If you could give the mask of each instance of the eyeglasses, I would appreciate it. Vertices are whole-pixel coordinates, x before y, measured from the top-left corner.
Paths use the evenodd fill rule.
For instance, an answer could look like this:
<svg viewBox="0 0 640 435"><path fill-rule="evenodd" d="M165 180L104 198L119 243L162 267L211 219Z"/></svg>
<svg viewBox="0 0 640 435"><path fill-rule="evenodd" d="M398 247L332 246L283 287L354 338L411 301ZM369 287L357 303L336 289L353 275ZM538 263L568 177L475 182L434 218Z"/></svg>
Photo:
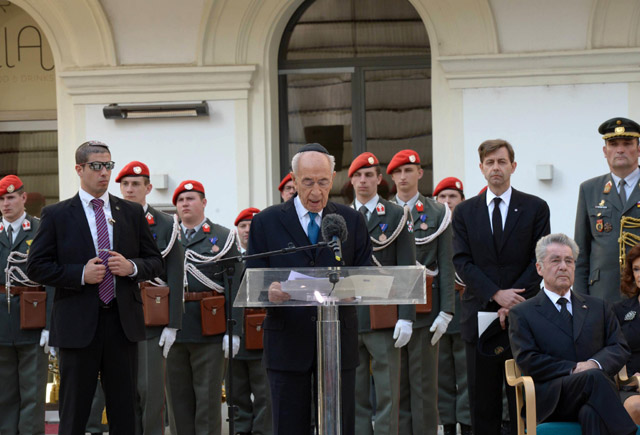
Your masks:
<svg viewBox="0 0 640 435"><path fill-rule="evenodd" d="M95 161L97 162L88 162L81 165L88 165L92 170L97 171L101 171L102 167L110 171L114 169L115 167L115 161L101 162Z"/></svg>

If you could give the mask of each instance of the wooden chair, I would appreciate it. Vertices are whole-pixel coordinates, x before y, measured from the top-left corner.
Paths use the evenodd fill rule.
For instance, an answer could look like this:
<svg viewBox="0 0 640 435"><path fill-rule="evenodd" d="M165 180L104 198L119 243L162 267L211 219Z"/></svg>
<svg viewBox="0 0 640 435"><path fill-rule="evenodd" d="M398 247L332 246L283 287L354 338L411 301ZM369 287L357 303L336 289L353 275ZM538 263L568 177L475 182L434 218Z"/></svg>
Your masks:
<svg viewBox="0 0 640 435"><path fill-rule="evenodd" d="M582 435L580 424L576 422L553 422L538 424L536 422L535 395L535 388L533 380L530 376L523 376L514 359L510 359L505 362L505 368L507 383L511 386L515 387L516 393L517 427L519 435ZM640 386L640 376L627 377L626 366L621 369L616 378L619 385L623 385ZM522 417L522 408L525 407L525 418Z"/></svg>

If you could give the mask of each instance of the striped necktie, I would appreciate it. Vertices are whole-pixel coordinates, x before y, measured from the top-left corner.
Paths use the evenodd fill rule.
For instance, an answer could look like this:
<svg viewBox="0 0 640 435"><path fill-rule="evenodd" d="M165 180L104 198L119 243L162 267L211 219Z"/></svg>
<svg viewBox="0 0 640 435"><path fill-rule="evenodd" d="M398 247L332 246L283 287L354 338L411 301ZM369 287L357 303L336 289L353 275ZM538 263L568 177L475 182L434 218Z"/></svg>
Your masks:
<svg viewBox="0 0 640 435"><path fill-rule="evenodd" d="M98 257L102 260L102 264L106 266L106 270L104 278L99 284L99 299L106 304L112 301L115 295L115 286L113 276L108 267L108 260L110 256L109 252L111 248L107 223L103 209L104 201L100 199L92 199L91 201L94 211L95 216L98 242Z"/></svg>

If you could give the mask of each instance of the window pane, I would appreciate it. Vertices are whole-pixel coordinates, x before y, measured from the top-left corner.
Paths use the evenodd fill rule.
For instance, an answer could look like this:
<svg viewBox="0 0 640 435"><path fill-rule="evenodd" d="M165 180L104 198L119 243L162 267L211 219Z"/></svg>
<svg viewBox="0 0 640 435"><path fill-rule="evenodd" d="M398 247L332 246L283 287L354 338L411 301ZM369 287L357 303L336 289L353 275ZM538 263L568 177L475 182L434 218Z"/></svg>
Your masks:
<svg viewBox="0 0 640 435"><path fill-rule="evenodd" d="M395 153L403 149L413 149L419 153L424 174L419 184L419 191L428 196L432 191L432 145L430 75L430 69L399 69L397 70L381 70L365 72L365 105L366 109L367 149L378 157L383 168L385 168ZM390 190L394 188L393 182L383 169L383 176Z"/></svg>
<svg viewBox="0 0 640 435"><path fill-rule="evenodd" d="M287 75L287 86L289 138L287 161L291 161L292 156L305 144L315 142L322 144L336 159L336 168L337 174L332 191L332 196L339 195L339 191L347 177L347 171L352 159L351 125L352 121L351 108L351 75L347 73L334 73L330 74L293 74Z"/></svg>
<svg viewBox="0 0 640 435"><path fill-rule="evenodd" d="M40 217L41 207L59 201L58 178L58 156L57 131L38 131L36 132L0 132L0 177L12 174L17 175L24 184L24 188L28 195L26 207L29 214Z"/></svg>
<svg viewBox="0 0 640 435"><path fill-rule="evenodd" d="M417 55L424 56L430 53L429 41L424 24L412 5L406 0L317 0L304 12L293 30L286 55L286 60L337 58L350 58Z"/></svg>

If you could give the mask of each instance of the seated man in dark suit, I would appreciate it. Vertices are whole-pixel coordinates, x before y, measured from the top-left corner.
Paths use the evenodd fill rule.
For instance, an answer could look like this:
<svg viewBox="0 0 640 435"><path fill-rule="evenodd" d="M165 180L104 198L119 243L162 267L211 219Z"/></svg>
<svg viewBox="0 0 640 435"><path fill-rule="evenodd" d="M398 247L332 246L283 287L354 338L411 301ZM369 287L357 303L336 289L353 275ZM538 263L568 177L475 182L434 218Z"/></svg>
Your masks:
<svg viewBox="0 0 640 435"><path fill-rule="evenodd" d="M536 246L537 273L543 277L543 289L535 297L511 308L509 315L509 331L513 354L523 373L532 377L536 385L536 405L538 422L553 421L579 421L584 434L635 434L637 428L625 410L618 396L617 389L612 379L627 361L630 353L616 318L609 304L601 299L573 292L571 288L574 280L575 264L579 250L577 244L565 234L551 234L540 239Z"/></svg>

